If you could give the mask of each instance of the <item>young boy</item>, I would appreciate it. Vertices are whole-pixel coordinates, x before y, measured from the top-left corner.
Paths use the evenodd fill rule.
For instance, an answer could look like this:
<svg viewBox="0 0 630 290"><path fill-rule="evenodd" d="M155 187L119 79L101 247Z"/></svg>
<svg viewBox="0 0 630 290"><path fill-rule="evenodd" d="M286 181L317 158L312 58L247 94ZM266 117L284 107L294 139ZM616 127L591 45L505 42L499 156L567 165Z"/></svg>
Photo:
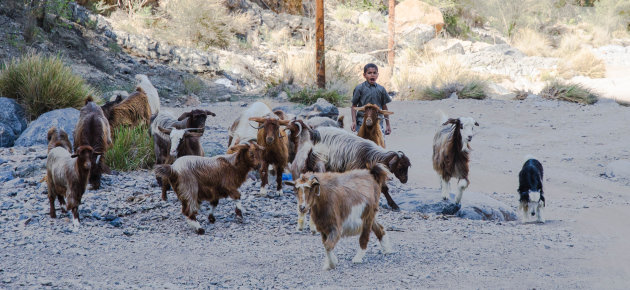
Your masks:
<svg viewBox="0 0 630 290"><path fill-rule="evenodd" d="M360 84L354 89L353 93L351 113L352 117L352 123L351 128L353 132L356 132L360 127L363 121L364 112L358 112L354 109L368 104L373 104L378 106L383 110L388 110L387 105L391 100L384 87L376 83L379 75L377 66L371 62L364 66L364 71L363 75L366 81ZM391 132L389 117L384 117L386 125L384 132L385 135L389 135ZM381 121L380 123L381 128L383 128Z"/></svg>

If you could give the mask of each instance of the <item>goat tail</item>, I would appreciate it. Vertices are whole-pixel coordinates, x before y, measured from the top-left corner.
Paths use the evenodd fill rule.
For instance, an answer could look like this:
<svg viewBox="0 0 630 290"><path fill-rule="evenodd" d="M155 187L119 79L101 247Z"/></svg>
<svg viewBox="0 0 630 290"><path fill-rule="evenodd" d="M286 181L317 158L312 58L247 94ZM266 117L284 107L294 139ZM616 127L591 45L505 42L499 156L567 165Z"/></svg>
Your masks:
<svg viewBox="0 0 630 290"><path fill-rule="evenodd" d="M437 110L435 113L440 116L440 124L442 124L446 122L447 120L448 122L448 117L446 113L441 110Z"/></svg>
<svg viewBox="0 0 630 290"><path fill-rule="evenodd" d="M89 95L85 100L85 105L86 105L90 102L94 102L94 99L92 95Z"/></svg>
<svg viewBox="0 0 630 290"><path fill-rule="evenodd" d="M340 115L337 119L337 123L339 127L340 128L344 128L344 115Z"/></svg>
<svg viewBox="0 0 630 290"><path fill-rule="evenodd" d="M371 163L373 164L368 164L367 167L371 174L379 185L380 186L382 186L388 178L388 177L390 173L383 164L377 163Z"/></svg>
<svg viewBox="0 0 630 290"><path fill-rule="evenodd" d="M160 165L156 165L155 169L155 173L156 177L164 179L170 179L173 177L177 177L177 173L173 170L171 165L166 164L162 164Z"/></svg>

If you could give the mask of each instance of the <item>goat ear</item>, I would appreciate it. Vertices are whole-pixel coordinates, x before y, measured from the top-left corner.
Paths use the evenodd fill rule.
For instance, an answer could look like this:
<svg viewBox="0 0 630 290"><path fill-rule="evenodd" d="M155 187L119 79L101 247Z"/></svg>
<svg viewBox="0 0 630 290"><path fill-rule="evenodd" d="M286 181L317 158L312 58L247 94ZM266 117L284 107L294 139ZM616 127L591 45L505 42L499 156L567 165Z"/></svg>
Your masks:
<svg viewBox="0 0 630 290"><path fill-rule="evenodd" d="M207 115L216 116L216 114L210 111L206 110L203 112Z"/></svg>
<svg viewBox="0 0 630 290"><path fill-rule="evenodd" d="M191 113L189 112L185 112L187 113L183 113L178 119L178 121L181 121L190 116Z"/></svg>
<svg viewBox="0 0 630 290"><path fill-rule="evenodd" d="M289 124L290 124L291 121L289 120L279 120L279 125L286 126Z"/></svg>
<svg viewBox="0 0 630 290"><path fill-rule="evenodd" d="M74 158L75 158L79 156L76 152L75 154L73 154L69 157Z"/></svg>
<svg viewBox="0 0 630 290"><path fill-rule="evenodd" d="M456 125L459 121L458 119L450 118L447 121L441 125L454 124Z"/></svg>
<svg viewBox="0 0 630 290"><path fill-rule="evenodd" d="M295 187L295 182L287 180L283 181L282 183L286 185Z"/></svg>
<svg viewBox="0 0 630 290"><path fill-rule="evenodd" d="M172 130L173 129L168 128L170 129L166 129L160 126L158 126L158 130L163 133L166 134L170 135L170 134Z"/></svg>
<svg viewBox="0 0 630 290"><path fill-rule="evenodd" d="M474 123L475 126L479 126L479 123L477 122Z"/></svg>
<svg viewBox="0 0 630 290"><path fill-rule="evenodd" d="M394 112L388 111L382 111L384 110L380 111L380 113L386 116L388 116L394 114Z"/></svg>
<svg viewBox="0 0 630 290"><path fill-rule="evenodd" d="M391 171L395 171L394 168L399 159L398 155L396 154L394 154L390 160L388 162L388 167L390 170Z"/></svg>
<svg viewBox="0 0 630 290"><path fill-rule="evenodd" d="M251 117L247 120L252 121L254 121L259 123L263 123L265 122L265 118L259 117Z"/></svg>
<svg viewBox="0 0 630 290"><path fill-rule="evenodd" d="M355 111L364 111L365 110L365 106L361 106L363 107L359 107L355 108Z"/></svg>

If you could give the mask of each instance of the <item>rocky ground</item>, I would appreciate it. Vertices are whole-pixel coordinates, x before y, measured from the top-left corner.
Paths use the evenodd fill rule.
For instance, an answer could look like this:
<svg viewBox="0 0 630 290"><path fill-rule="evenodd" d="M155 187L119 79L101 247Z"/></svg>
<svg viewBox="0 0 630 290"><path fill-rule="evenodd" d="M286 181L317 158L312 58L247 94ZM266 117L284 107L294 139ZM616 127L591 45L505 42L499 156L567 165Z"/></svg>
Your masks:
<svg viewBox="0 0 630 290"><path fill-rule="evenodd" d="M249 179L241 189L246 210L243 224L234 220L234 202L225 199L219 204L216 224L207 223L207 206L197 215L207 234L198 237L186 224L181 212L181 205L171 190L168 201L162 201L152 174L148 170L105 175L102 189L86 191L80 210L82 225L78 232L72 232L69 216L62 214L55 220L49 218L45 184L39 183L45 172L45 146L0 148L0 169L12 169L18 177L0 185L0 286L10 288L24 287L165 288L199 287L292 288L350 287L445 288L512 288L516 285L526 288L626 288L630 270L627 241L630 236L624 223L628 220L630 175L624 175L630 156L624 121L630 112L613 102L601 102L591 107L533 98L522 101L486 100L482 101L452 100L429 102L395 102L391 104L393 135L387 137L387 148L404 151L411 159L410 180L407 184L391 181L393 199L409 190L419 194L431 194L439 188L438 178L431 168L431 143L438 121L434 111L440 109L452 116L472 116L482 125L472 142L471 183L469 191L489 196L515 210L517 206L517 176L524 154L535 154L542 162L546 172L547 224L523 224L518 221L484 221L407 211L393 212L382 206L380 218L390 234L396 253L383 257L374 238L363 264L355 265L350 262L358 246L357 238L344 238L335 249L340 261L337 270L320 271L324 255L320 236L296 231L295 199L288 187L280 197L256 197L258 183ZM218 114L208 119L204 144L227 144L226 129L235 115L243 109L239 103L214 103L200 106ZM165 108L179 113L183 108Z"/></svg>

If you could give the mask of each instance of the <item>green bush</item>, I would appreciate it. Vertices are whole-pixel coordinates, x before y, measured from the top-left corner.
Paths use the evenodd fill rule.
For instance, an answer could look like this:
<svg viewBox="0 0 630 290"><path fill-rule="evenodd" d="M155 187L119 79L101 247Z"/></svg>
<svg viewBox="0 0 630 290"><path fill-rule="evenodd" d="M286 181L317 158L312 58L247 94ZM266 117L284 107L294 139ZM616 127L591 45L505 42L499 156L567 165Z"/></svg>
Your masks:
<svg viewBox="0 0 630 290"><path fill-rule="evenodd" d="M566 83L556 80L555 80L548 83L543 89L540 93L541 97L548 99L559 100L583 104L593 104L597 102L599 97L596 93L589 89L581 85L577 84Z"/></svg>
<svg viewBox="0 0 630 290"><path fill-rule="evenodd" d="M69 67L65 65L59 57L54 56L50 57L37 54L28 54L21 58L12 60L4 63L4 67L0 72L0 94L6 97L15 99L19 103L24 106L30 118L35 118L44 113L52 110L69 107L80 108L84 105L84 99L93 92L92 88L80 77L74 74Z"/></svg>
<svg viewBox="0 0 630 290"><path fill-rule="evenodd" d="M110 168L121 171L129 171L144 168L151 168L155 162L155 158L153 140L150 136L148 128L144 125L134 127L130 127L122 126L114 129L112 133L115 137L113 147L108 150L105 157L106 163Z"/></svg>
<svg viewBox="0 0 630 290"><path fill-rule="evenodd" d="M436 100L445 99L450 97L452 93L456 93L459 99L477 99L479 100L487 98L487 82L482 80L470 80L469 82L463 83L451 83L437 87L435 86L429 87L424 90L422 95L422 99L429 100Z"/></svg>
<svg viewBox="0 0 630 290"><path fill-rule="evenodd" d="M289 101L309 105L316 103L317 99L322 98L334 105L339 107L346 105L349 101L348 97L340 94L334 90L330 90L309 88L305 88L295 93L291 93L287 92L289 96Z"/></svg>

